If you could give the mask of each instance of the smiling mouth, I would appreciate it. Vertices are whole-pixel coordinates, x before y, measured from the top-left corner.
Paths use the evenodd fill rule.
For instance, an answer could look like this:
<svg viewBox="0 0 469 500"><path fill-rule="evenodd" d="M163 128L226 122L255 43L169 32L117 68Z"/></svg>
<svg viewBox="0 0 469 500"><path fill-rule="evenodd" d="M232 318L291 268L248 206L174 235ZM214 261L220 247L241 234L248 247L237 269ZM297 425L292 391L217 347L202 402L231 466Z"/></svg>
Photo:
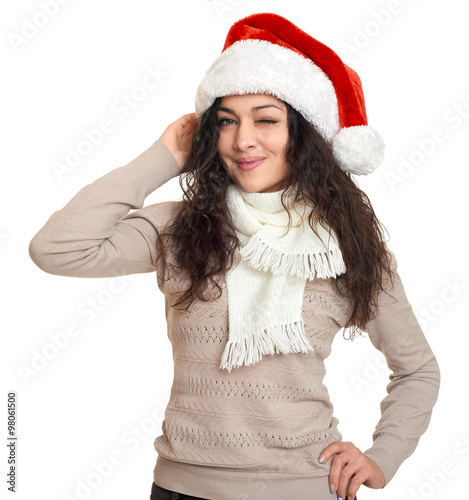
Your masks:
<svg viewBox="0 0 469 500"><path fill-rule="evenodd" d="M241 170L246 171L254 169L265 161L265 157L249 157L251 158L247 158L240 160L236 161L236 163Z"/></svg>

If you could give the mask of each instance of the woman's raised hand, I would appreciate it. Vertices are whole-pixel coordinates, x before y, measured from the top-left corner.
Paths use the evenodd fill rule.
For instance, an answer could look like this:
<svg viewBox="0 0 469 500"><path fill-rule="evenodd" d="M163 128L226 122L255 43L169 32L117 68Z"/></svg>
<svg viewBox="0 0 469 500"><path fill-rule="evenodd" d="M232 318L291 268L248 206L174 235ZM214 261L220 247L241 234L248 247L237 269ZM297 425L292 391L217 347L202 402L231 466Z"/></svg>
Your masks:
<svg viewBox="0 0 469 500"><path fill-rule="evenodd" d="M193 135L197 128L197 121L195 112L184 115L167 127L159 139L159 141L163 142L171 152L175 158L180 169L184 166L191 148Z"/></svg>
<svg viewBox="0 0 469 500"><path fill-rule="evenodd" d="M319 461L324 464L331 456L335 455L331 463L329 479L330 490L337 493L340 498L349 500L349 498L353 500L361 484L373 489L379 489L383 487L385 482L384 474L375 462L368 457L357 448L350 442L337 441L330 444L320 455ZM346 497L346 491L350 480L349 490Z"/></svg>

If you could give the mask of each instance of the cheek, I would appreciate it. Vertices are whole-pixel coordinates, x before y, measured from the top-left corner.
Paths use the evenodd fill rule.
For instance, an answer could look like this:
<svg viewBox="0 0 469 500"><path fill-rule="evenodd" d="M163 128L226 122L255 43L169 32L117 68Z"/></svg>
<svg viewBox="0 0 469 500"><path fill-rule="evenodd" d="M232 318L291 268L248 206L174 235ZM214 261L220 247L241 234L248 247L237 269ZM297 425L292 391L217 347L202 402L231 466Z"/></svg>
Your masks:
<svg viewBox="0 0 469 500"><path fill-rule="evenodd" d="M219 133L219 137L217 143L217 149L220 156L223 157L227 155L228 151L228 141L226 135L226 134Z"/></svg>
<svg viewBox="0 0 469 500"><path fill-rule="evenodd" d="M283 128L277 128L279 129L266 131L265 135L261 138L264 145L277 154L281 154L285 151L288 144L289 138L288 130L284 130Z"/></svg>
<svg viewBox="0 0 469 500"><path fill-rule="evenodd" d="M221 161L222 162L220 162L224 170L228 173L229 173L228 167L227 167L226 163L227 159L226 142L221 139L220 136L217 142L217 147L218 155Z"/></svg>
<svg viewBox="0 0 469 500"><path fill-rule="evenodd" d="M281 153L286 163L286 153L289 141L289 135L290 134L286 133L283 138L282 143L283 144L282 151Z"/></svg>

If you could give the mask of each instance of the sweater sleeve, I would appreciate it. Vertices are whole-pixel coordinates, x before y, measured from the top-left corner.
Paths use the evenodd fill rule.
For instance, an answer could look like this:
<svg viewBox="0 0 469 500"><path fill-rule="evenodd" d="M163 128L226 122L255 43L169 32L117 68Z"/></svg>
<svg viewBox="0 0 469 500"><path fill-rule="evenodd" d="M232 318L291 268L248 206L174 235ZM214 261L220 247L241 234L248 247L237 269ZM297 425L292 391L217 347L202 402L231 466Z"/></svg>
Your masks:
<svg viewBox="0 0 469 500"><path fill-rule="evenodd" d="M378 301L377 317L368 322L366 330L373 345L384 354L387 364L391 371L390 382L387 387L387 395L381 403L381 417L373 434L373 445L364 453L381 468L385 478L385 486L390 481L403 461L413 453L421 436L428 427L433 407L437 400L440 381L440 374L438 364L408 301L398 274L392 288L388 275L385 289L392 297L388 296L385 292L381 292ZM397 263L394 254L390 252L392 257L391 267L397 274Z"/></svg>
<svg viewBox="0 0 469 500"><path fill-rule="evenodd" d="M45 272L52 274L73 277L99 278L155 271L157 258L155 246L158 235L158 229L164 224L176 202L164 202L142 208L145 198L153 191L181 172L173 155L162 142L157 141L128 164L115 169L82 188L63 208L53 213L29 244L29 254L34 263ZM129 214L130 209L141 209L133 212Z"/></svg>

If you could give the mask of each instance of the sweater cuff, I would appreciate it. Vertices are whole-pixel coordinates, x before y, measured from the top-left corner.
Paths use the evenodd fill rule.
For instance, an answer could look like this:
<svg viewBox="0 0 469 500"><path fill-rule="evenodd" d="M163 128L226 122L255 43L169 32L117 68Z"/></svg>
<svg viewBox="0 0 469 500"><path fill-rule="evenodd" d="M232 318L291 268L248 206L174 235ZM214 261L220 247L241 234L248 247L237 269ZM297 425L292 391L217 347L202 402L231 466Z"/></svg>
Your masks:
<svg viewBox="0 0 469 500"><path fill-rule="evenodd" d="M383 488L387 485L394 476L397 471L397 467L393 466L394 461L390 459L389 454L389 445L384 446L377 443L364 452L365 455L376 463L383 473L384 477L384 483Z"/></svg>
<svg viewBox="0 0 469 500"><path fill-rule="evenodd" d="M157 140L146 150L128 164L122 167L140 189L141 194L145 198L159 187L176 176L180 175L180 170L177 162L172 153L163 142Z"/></svg>

